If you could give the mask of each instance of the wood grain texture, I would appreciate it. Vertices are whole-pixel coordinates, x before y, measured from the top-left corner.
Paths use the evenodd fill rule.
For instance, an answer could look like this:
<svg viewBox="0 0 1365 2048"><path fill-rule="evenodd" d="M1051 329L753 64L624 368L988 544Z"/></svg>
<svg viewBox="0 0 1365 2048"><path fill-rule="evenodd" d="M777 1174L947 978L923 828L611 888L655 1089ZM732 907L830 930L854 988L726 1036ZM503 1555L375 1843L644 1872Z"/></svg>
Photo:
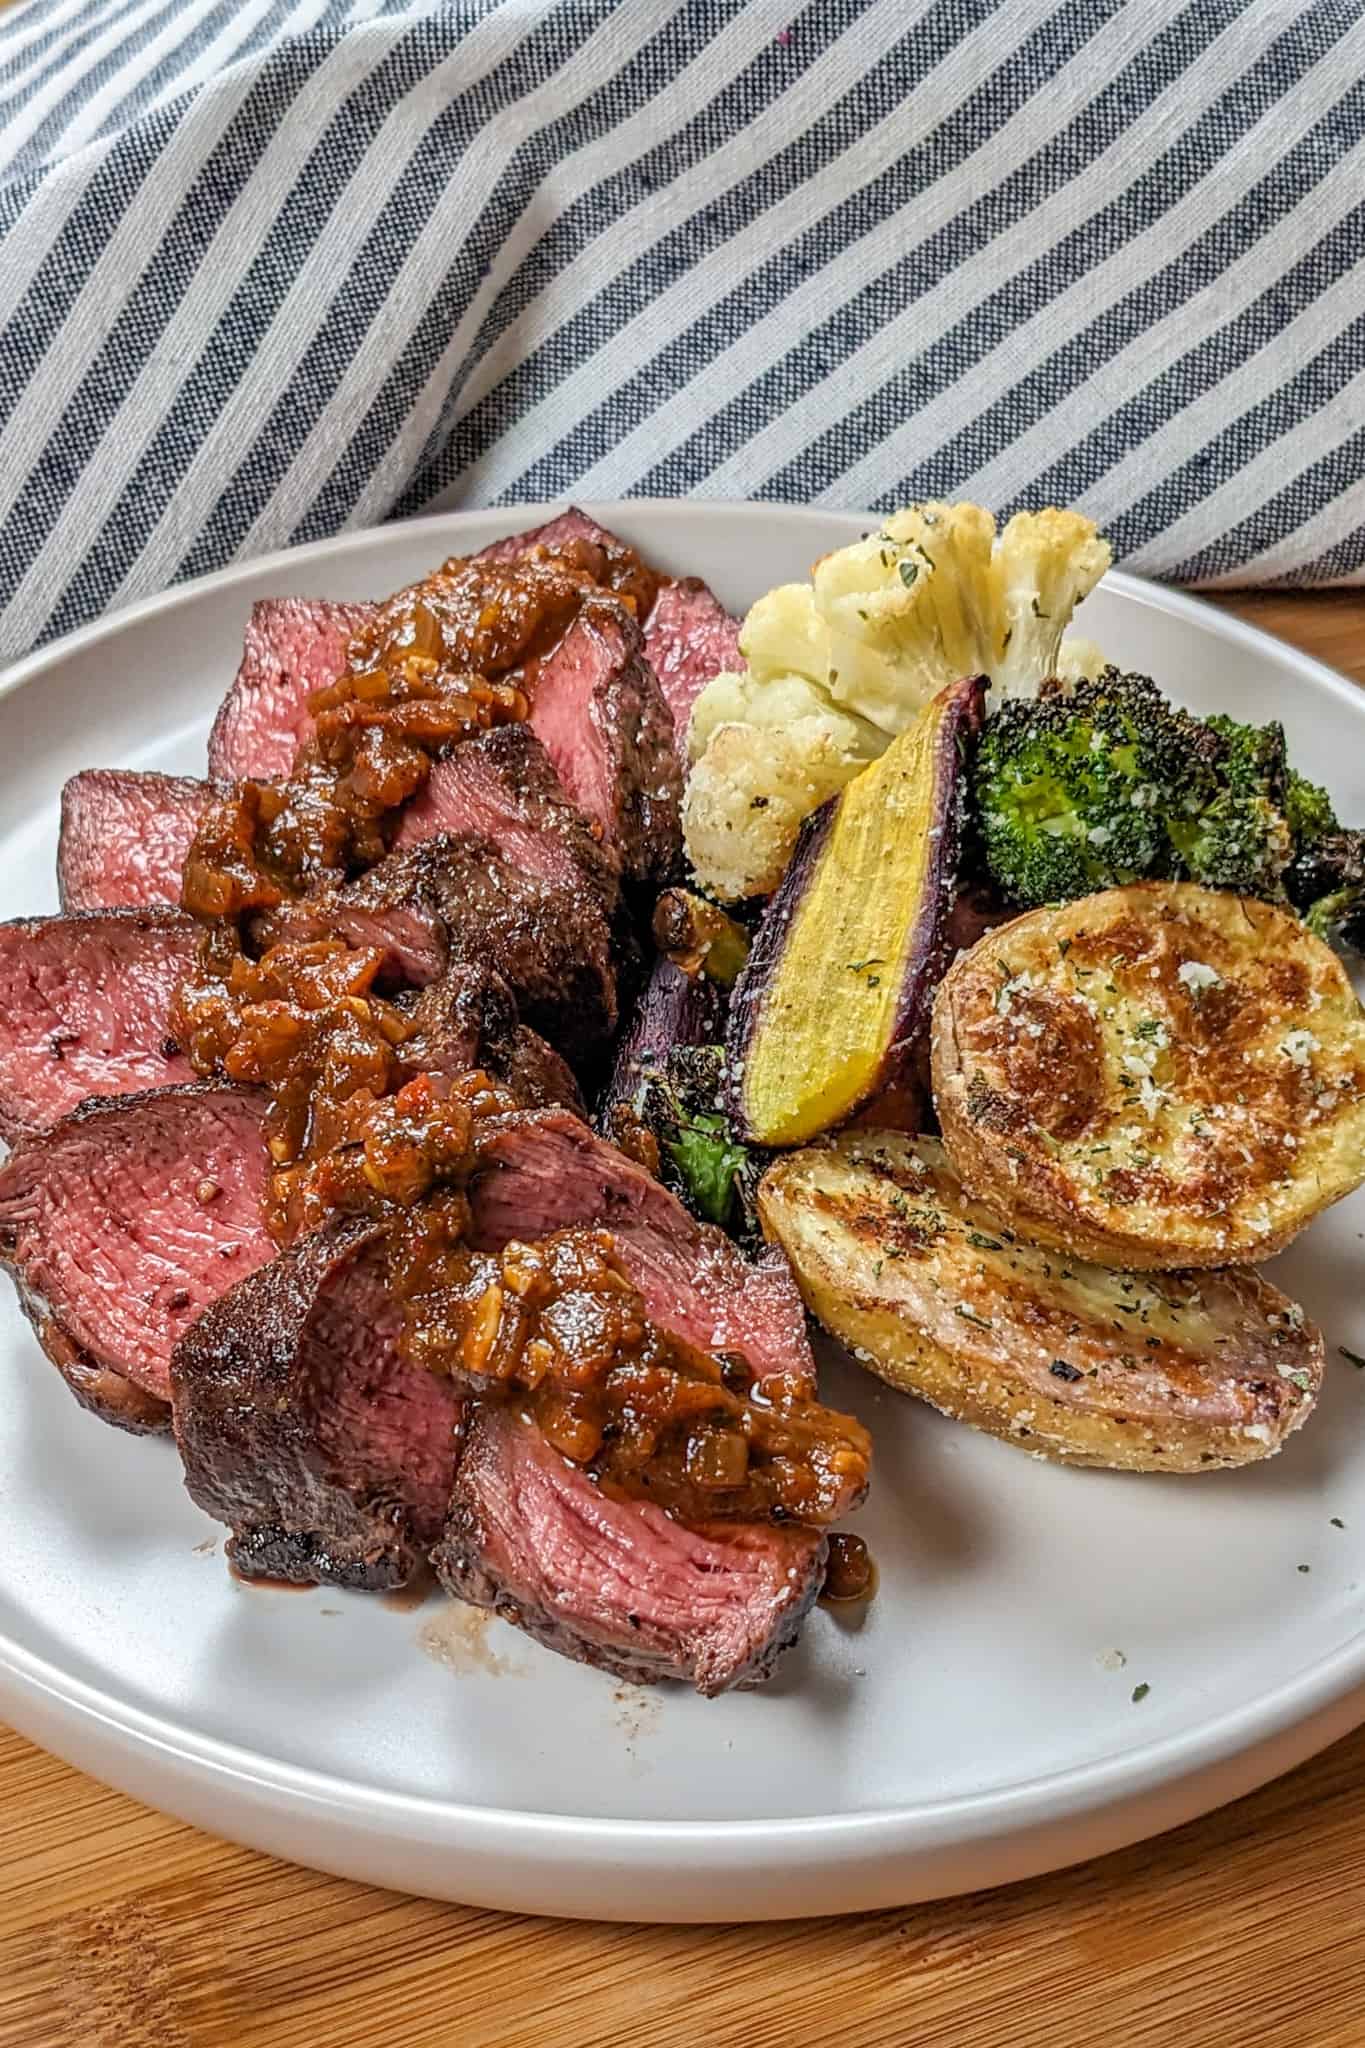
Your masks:
<svg viewBox="0 0 1365 2048"><path fill-rule="evenodd" d="M1181 2048L1361 2048L1365 2032L1365 1730L1266 1791L1156 1842L1025 1886L856 1920L749 1927L662 1929L559 1924L467 1910L365 1889L222 1844L148 1811L0 1731L0 2048L628 2048L1089 2048L1173 2041ZM1365 596L1272 594L1222 601L1365 682Z"/></svg>

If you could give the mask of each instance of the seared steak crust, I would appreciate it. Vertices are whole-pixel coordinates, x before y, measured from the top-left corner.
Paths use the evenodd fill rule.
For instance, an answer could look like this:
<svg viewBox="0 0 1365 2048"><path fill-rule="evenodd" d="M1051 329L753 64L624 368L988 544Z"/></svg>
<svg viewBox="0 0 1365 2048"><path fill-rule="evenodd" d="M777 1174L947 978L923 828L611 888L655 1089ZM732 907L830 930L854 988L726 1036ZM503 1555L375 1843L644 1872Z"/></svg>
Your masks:
<svg viewBox="0 0 1365 2048"><path fill-rule="evenodd" d="M404 810L394 842L396 849L415 845L439 833L473 834L491 839L507 862L550 883L566 887L591 886L609 913L615 910L620 884L619 862L600 832L568 797L543 745L529 726L514 723L465 740L434 764L427 784Z"/></svg>
<svg viewBox="0 0 1365 2048"><path fill-rule="evenodd" d="M500 1614L550 1649L638 1684L670 1679L691 1683L706 1696L761 1682L796 1636L822 1584L827 1541L815 1531L759 1525L716 1525L706 1532L690 1531L649 1503L612 1500L582 1471L559 1457L534 1428L504 1409L478 1411L460 1450L449 1522L433 1559L443 1584L459 1597Z"/></svg>
<svg viewBox="0 0 1365 2048"><path fill-rule="evenodd" d="M579 1114L583 1105L577 1082L566 1062L536 1033L520 1023L517 1005L503 977L470 962L455 960L425 990L398 998L419 1035L409 1044L410 1064L426 1072L456 1076L481 1067L506 1086L526 1109L561 1105Z"/></svg>
<svg viewBox="0 0 1365 2048"><path fill-rule="evenodd" d="M171 1428L170 1404L128 1378L112 1366L100 1362L71 1337L49 1312L45 1301L30 1290L18 1272L14 1273L18 1297L45 1353L55 1366L80 1405L99 1419L134 1434L166 1434Z"/></svg>
<svg viewBox="0 0 1365 2048"><path fill-rule="evenodd" d="M386 1293L374 1225L352 1220L303 1239L243 1282L201 1316L176 1347L171 1372L176 1434L192 1499L234 1530L228 1553L243 1575L379 1590L404 1584L439 1534L451 1488L459 1407L449 1381L407 1363L399 1353L400 1312Z"/></svg>
<svg viewBox="0 0 1365 2048"><path fill-rule="evenodd" d="M397 984L425 988L452 959L496 970L511 989L525 1021L572 1060L594 1050L616 1026L617 1000L610 931L601 902L586 884L566 888L515 868L488 838L445 834L392 854L354 882L315 895L274 912L263 929L270 938L306 938L333 931L357 946L379 946L386 954L386 977Z"/></svg>

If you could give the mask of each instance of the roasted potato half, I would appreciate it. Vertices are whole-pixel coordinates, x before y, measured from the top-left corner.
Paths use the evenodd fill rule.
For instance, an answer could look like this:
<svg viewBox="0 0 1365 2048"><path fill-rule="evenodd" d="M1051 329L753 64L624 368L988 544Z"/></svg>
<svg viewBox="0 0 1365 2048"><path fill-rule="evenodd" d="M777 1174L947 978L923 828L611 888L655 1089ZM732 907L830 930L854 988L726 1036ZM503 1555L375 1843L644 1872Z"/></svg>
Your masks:
<svg viewBox="0 0 1365 2048"><path fill-rule="evenodd" d="M894 1133L847 1132L830 1146L804 1150L776 1160L764 1177L757 1200L764 1227L788 1255L809 1310L870 1369L901 1391L918 1395L948 1415L1057 1461L1132 1470L1187 1472L1249 1463L1271 1455L1311 1412L1324 1371L1324 1342L1300 1309L1252 1270L1137 1275L1085 1263L1024 1242L965 1191L939 1141Z"/></svg>
<svg viewBox="0 0 1365 2048"><path fill-rule="evenodd" d="M1365 1016L1338 957L1286 910L1189 884L1143 883L1029 913L990 933L949 969L935 999L932 1035L933 1090L945 1142L964 1184L1025 1235L1100 1262L1137 1270L1218 1266L1260 1259L1283 1247L1315 1214L1365 1181Z"/></svg>

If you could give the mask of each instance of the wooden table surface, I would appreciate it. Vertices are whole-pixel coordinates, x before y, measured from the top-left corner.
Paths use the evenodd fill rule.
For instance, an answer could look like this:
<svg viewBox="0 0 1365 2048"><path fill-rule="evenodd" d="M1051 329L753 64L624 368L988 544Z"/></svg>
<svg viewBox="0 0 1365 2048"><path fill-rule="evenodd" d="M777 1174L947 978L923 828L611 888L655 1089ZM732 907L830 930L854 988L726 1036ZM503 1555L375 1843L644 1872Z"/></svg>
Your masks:
<svg viewBox="0 0 1365 2048"><path fill-rule="evenodd" d="M1275 1786L1161 1840L1025 1886L853 1920L675 1929L556 1923L503 1916L369 1890L225 1845L144 1809L0 1730L0 2048L616 2048L910 2048L1128 2048L1169 2038L1180 2048L1360 2048L1365 2041L1365 1729ZM1365 595L1270 595L1231 599L1234 610L1365 681Z"/></svg>

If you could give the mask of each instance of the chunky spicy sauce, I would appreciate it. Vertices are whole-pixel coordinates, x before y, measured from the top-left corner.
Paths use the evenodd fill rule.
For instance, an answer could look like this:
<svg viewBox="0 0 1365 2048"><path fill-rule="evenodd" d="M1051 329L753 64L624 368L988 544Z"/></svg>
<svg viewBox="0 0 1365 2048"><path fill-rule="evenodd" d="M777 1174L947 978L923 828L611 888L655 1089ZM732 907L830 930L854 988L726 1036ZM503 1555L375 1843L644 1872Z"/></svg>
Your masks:
<svg viewBox="0 0 1365 2048"><path fill-rule="evenodd" d="M241 782L206 814L190 851L183 883L183 907L201 917L221 918L274 908L287 898L356 874L383 857L397 812L423 786L435 757L463 738L497 724L525 719L541 659L556 646L587 597L608 595L642 618L653 600L658 581L633 552L580 540L505 562L452 559L432 576L387 601L351 644L344 675L310 700L316 730L300 747L286 782Z"/></svg>
<svg viewBox="0 0 1365 2048"><path fill-rule="evenodd" d="M756 1379L742 1357L714 1357L653 1324L607 1233L583 1226L488 1255L469 1246L468 1184L481 1165L481 1135L518 1107L510 1093L479 1071L452 1080L427 1072L427 1047L410 1013L375 989L382 954L331 939L258 944L252 922L287 899L358 873L384 855L397 810L419 790L439 753L477 731L526 716L538 666L588 596L605 591L643 616L657 584L633 552L577 543L508 563L454 562L385 605L351 647L345 674L311 701L316 733L301 745L288 781L239 783L204 819L186 866L183 905L206 922L195 971L178 990L171 1028L196 1069L267 1090L268 1224L281 1244L343 1212L383 1222L389 1284L404 1310L404 1344L416 1362L456 1377L480 1398L511 1402L606 1490L649 1500L686 1521L728 1517L828 1523L863 1491L870 1447L860 1424L820 1407L809 1374Z"/></svg>
<svg viewBox="0 0 1365 2048"><path fill-rule="evenodd" d="M423 1073L371 1107L363 1130L304 1169L307 1206L384 1220L390 1286L404 1308L406 1349L416 1363L453 1376L480 1397L513 1403L565 1457L586 1468L606 1490L650 1500L686 1521L727 1517L824 1523L846 1509L865 1484L869 1446L860 1425L819 1406L812 1377L795 1372L758 1381L742 1357L717 1357L654 1325L607 1232L583 1225L489 1253L470 1247L467 1186L482 1164L481 1138L517 1107L509 1094L476 1071L451 1083Z"/></svg>
<svg viewBox="0 0 1365 2048"><path fill-rule="evenodd" d="M506 562L452 559L427 579L388 600L350 646L345 672L311 699L314 734L300 745L287 780L239 782L208 811L196 835L184 871L182 906L207 923L194 972L178 990L170 1027L197 1071L261 1085L270 1092L265 1134L275 1169L269 1203L271 1227L282 1242L324 1218L301 1192L293 1169L345 1141L354 1097L381 1098L422 1068L423 1049L399 1007L374 993L380 954L334 941L259 944L260 916L321 886L346 880L383 858L401 807L421 789L440 753L479 731L526 717L539 662L556 645L586 598L605 593L643 617L658 583L633 551L579 539Z"/></svg>

